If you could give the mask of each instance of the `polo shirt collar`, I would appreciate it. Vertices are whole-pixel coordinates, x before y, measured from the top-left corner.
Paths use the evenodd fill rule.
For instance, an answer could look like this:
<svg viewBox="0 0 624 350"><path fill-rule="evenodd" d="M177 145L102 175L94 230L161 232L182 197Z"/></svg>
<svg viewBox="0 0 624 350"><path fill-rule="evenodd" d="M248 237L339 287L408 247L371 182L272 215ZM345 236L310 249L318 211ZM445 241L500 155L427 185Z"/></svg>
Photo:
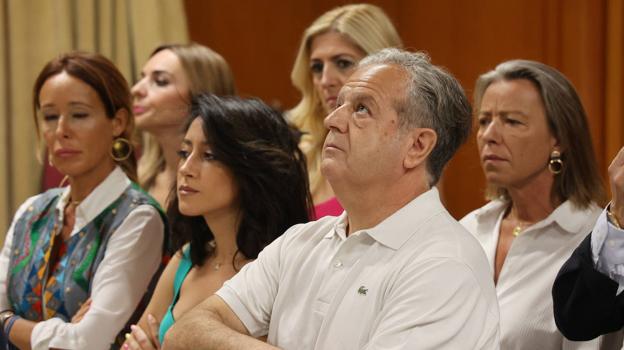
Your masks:
<svg viewBox="0 0 624 350"><path fill-rule="evenodd" d="M423 193L401 208L373 228L365 229L352 233L352 235L356 235L365 233L381 244L395 250L399 249L429 218L445 210L440 200L438 191L436 187L432 187L431 189ZM324 238L330 238L337 234L341 239L346 239L346 230L348 222L348 214L345 210L339 217L333 229Z"/></svg>

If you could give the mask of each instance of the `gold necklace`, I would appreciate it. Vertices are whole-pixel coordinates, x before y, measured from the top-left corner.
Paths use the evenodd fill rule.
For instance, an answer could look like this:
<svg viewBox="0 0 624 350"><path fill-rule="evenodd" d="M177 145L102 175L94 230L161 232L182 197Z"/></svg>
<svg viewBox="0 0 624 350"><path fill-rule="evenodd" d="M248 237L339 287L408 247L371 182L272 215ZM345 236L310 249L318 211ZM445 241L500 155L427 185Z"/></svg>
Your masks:
<svg viewBox="0 0 624 350"><path fill-rule="evenodd" d="M524 230L532 224L531 222L522 221L516 218L514 220L516 224L515 225L512 230L512 234L514 237L518 237ZM508 217L506 218L509 218L509 216L512 216L511 209Z"/></svg>
<svg viewBox="0 0 624 350"><path fill-rule="evenodd" d="M516 224L512 230L512 234L514 237L518 237L525 229L532 225L533 224L529 222L525 222L518 220L516 220L517 226Z"/></svg>

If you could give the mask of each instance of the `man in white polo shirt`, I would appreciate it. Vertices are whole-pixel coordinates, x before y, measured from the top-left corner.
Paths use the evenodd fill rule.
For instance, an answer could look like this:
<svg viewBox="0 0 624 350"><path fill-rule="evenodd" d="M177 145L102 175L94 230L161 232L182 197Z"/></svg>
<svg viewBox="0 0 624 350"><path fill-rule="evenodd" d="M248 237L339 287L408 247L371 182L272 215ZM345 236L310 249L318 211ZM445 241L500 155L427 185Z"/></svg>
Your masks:
<svg viewBox="0 0 624 350"><path fill-rule="evenodd" d="M211 297L181 318L165 337L165 349L442 349L499 349L498 306L488 264L480 246L449 214L441 203L435 186L445 165L470 132L471 114L468 102L458 82L445 71L431 64L426 55L393 49L387 49L364 59L340 91L336 108L324 121L329 131L323 149L322 170L345 210L342 215L292 227ZM267 335L267 343L254 339Z"/></svg>

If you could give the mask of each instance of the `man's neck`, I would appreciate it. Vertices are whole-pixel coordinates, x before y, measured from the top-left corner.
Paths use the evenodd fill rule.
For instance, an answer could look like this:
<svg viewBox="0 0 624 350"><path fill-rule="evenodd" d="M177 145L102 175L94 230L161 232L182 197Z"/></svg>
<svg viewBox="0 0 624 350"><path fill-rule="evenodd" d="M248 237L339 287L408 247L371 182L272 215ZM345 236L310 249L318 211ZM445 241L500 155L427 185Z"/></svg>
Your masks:
<svg viewBox="0 0 624 350"><path fill-rule="evenodd" d="M344 188L334 189L338 198L348 214L348 222L349 226L347 235L360 230L374 227L416 198L430 189L429 185L425 182L421 184L416 183L413 178L409 179L405 177L402 180L391 185L381 186L367 186L365 191Z"/></svg>

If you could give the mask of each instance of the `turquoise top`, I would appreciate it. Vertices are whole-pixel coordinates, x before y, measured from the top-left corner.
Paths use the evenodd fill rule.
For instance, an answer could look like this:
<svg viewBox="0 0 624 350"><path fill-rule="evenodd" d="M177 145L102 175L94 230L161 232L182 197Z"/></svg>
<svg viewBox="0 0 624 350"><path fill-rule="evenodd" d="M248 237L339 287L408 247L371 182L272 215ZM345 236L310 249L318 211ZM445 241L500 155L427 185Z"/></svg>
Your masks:
<svg viewBox="0 0 624 350"><path fill-rule="evenodd" d="M191 268L192 264L190 257L190 244L183 248L183 254L174 278L174 294L172 302L168 308L167 311L160 324L159 331L159 340L161 344L167 331L172 327L175 322L172 311L179 298L179 293L183 282Z"/></svg>

